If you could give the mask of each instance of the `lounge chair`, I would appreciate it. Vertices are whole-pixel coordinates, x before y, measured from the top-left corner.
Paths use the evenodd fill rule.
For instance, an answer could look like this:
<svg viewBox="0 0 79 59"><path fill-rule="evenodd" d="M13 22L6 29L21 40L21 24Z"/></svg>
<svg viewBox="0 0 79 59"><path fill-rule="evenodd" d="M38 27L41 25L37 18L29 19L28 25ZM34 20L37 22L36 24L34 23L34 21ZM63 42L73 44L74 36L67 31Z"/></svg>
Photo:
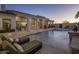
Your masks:
<svg viewBox="0 0 79 59"><path fill-rule="evenodd" d="M42 43L40 41L36 40L35 40L28 42L24 42L23 44L22 40L20 43L15 42L11 42L7 40L7 38L3 37L6 38L1 40L3 40L3 45L2 43L4 50L5 51L9 51L6 53L11 54L30 54L31 52L31 54L36 52L37 51L42 47ZM22 38L21 37L21 39L22 39ZM18 48L18 46L19 46L19 47Z"/></svg>

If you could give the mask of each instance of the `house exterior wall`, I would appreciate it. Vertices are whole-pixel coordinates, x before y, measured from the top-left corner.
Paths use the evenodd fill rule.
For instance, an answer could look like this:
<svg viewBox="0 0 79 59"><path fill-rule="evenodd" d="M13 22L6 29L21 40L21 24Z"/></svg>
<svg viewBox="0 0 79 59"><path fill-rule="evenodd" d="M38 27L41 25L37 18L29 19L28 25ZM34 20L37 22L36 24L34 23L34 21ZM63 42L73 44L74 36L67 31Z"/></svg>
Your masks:
<svg viewBox="0 0 79 59"><path fill-rule="evenodd" d="M47 20L45 20L45 24L48 29L50 22L47 18Z"/></svg>
<svg viewBox="0 0 79 59"><path fill-rule="evenodd" d="M31 26L30 24L31 27L31 30L36 30L36 26L37 24L36 25L37 18L31 17L30 20L31 18L30 22Z"/></svg>
<svg viewBox="0 0 79 59"><path fill-rule="evenodd" d="M11 29L16 29L16 22L15 17L12 17L11 24Z"/></svg>
<svg viewBox="0 0 79 59"><path fill-rule="evenodd" d="M0 13L0 30L3 29L3 24L2 19L11 19L11 29L16 29L16 27L15 16L13 15L8 14L4 14Z"/></svg>
<svg viewBox="0 0 79 59"><path fill-rule="evenodd" d="M27 21L27 32L30 32L31 27L30 29L31 26L30 21L31 20L30 17L26 17Z"/></svg>
<svg viewBox="0 0 79 59"><path fill-rule="evenodd" d="M0 30L2 30L2 18L0 16Z"/></svg>
<svg viewBox="0 0 79 59"><path fill-rule="evenodd" d="M40 29L41 25L41 23L39 22L41 22L39 18L37 18L37 29Z"/></svg>
<svg viewBox="0 0 79 59"><path fill-rule="evenodd" d="M39 22L39 18L37 18L36 24L37 30L40 29Z"/></svg>
<svg viewBox="0 0 79 59"><path fill-rule="evenodd" d="M27 20L29 20L25 17L16 16L16 20L15 18L16 22L16 30L18 31L22 31L25 30L23 31L27 30Z"/></svg>
<svg viewBox="0 0 79 59"><path fill-rule="evenodd" d="M47 28L49 24L47 23L49 22L48 19L43 18L39 17L31 16L26 16L27 17L24 16L22 17L26 17L25 18L26 21L25 21L27 25L26 27L26 31L30 32L31 30L35 30L44 29L45 25L46 25ZM20 21L18 20L22 21L21 17L20 19L21 16L18 16L17 14L17 16L9 14L1 13L0 14L0 30L4 29L3 28L3 19L11 19L11 29L15 29L16 31L16 21ZM35 25L31 26L33 25L31 23L33 19L32 18L36 19L33 21L35 21Z"/></svg>

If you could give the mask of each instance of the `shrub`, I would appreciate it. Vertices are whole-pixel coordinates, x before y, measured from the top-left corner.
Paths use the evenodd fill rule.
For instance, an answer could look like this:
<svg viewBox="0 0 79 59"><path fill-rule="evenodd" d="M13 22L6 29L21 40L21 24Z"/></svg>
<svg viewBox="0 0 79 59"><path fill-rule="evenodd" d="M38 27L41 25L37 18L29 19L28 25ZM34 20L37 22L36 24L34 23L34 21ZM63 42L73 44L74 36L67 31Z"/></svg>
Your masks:
<svg viewBox="0 0 79 59"><path fill-rule="evenodd" d="M15 32L15 29L10 29L8 30L0 30L0 33L4 33L11 32Z"/></svg>

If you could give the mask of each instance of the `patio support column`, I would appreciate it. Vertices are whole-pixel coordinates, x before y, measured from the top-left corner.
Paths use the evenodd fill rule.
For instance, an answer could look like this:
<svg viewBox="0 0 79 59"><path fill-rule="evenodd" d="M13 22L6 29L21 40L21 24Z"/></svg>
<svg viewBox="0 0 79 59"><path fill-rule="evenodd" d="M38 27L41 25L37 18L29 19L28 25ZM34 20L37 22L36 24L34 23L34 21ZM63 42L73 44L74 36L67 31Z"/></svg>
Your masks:
<svg viewBox="0 0 79 59"><path fill-rule="evenodd" d="M37 31L39 28L38 27L38 23L39 19L37 17L36 23L36 27Z"/></svg>
<svg viewBox="0 0 79 59"><path fill-rule="evenodd" d="M47 29L49 25L49 21L47 21Z"/></svg>
<svg viewBox="0 0 79 59"><path fill-rule="evenodd" d="M16 19L14 18L12 19L11 20L11 29L15 29L16 31Z"/></svg>
<svg viewBox="0 0 79 59"><path fill-rule="evenodd" d="M35 30L37 30L37 18L35 18Z"/></svg>
<svg viewBox="0 0 79 59"><path fill-rule="evenodd" d="M30 26L30 19L31 21L30 17L27 17L27 32L30 32L30 28L31 24Z"/></svg>
<svg viewBox="0 0 79 59"><path fill-rule="evenodd" d="M48 28L47 27L47 19L44 19L44 27L45 25L44 29Z"/></svg>
<svg viewBox="0 0 79 59"><path fill-rule="evenodd" d="M26 32L27 30L27 18L25 19L26 25Z"/></svg>
<svg viewBox="0 0 79 59"><path fill-rule="evenodd" d="M3 28L3 25L2 18L0 18L0 30L4 29Z"/></svg>
<svg viewBox="0 0 79 59"><path fill-rule="evenodd" d="M42 29L44 29L44 19L42 19Z"/></svg>
<svg viewBox="0 0 79 59"><path fill-rule="evenodd" d="M39 24L40 20L41 19L37 18L37 29L39 30L40 29L40 25Z"/></svg>

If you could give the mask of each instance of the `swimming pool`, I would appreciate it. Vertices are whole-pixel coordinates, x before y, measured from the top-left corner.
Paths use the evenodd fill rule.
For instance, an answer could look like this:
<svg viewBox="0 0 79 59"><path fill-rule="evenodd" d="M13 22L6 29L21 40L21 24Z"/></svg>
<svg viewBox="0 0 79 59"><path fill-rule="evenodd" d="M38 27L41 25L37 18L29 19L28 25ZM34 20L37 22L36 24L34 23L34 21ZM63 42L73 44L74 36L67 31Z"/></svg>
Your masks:
<svg viewBox="0 0 79 59"><path fill-rule="evenodd" d="M44 32L33 35L30 36L31 40L38 40L42 41L43 45L42 49L41 49L36 53L43 54L55 54L53 53L58 54L71 53L71 51L69 45L69 38L68 31L46 31L48 32Z"/></svg>

